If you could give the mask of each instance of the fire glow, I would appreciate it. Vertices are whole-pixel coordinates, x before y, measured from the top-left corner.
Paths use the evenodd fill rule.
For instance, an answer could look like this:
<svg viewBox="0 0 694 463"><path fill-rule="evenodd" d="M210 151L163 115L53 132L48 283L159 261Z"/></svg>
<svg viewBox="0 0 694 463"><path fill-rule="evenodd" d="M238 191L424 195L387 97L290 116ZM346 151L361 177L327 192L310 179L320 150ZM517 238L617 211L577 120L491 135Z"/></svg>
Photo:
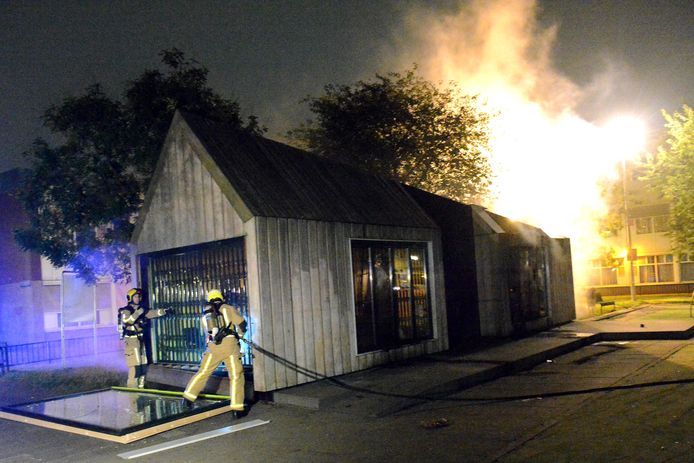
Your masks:
<svg viewBox="0 0 694 463"><path fill-rule="evenodd" d="M598 126L578 116L575 109L584 91L552 68L550 53L557 31L556 27L542 29L536 22L537 4L530 0L480 0L460 4L459 12L444 16L418 11L412 11L408 24L421 48L416 55L426 57L421 63L421 71L434 81L456 82L465 94L478 94L487 104L485 110L496 115L491 123L490 160L494 173L492 199L485 206L499 214L540 227L551 236L571 237L576 293L580 293L585 280L585 264L600 244L594 221L605 209L596 183L602 176L617 177L621 159L638 154L639 147L630 146L625 150L623 124ZM632 124L625 140L639 139L639 135Z"/></svg>

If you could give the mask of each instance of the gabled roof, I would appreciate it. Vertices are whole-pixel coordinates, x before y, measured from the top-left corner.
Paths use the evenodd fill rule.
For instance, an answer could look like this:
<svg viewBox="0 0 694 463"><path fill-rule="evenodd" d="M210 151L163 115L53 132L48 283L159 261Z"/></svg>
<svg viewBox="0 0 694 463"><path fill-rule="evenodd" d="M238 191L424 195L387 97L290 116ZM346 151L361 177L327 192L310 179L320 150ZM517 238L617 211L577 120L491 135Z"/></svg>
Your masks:
<svg viewBox="0 0 694 463"><path fill-rule="evenodd" d="M238 132L220 124L188 113L180 112L182 118L203 146L240 199L253 216L303 219L323 221L426 228L437 228L435 224L421 208L406 192L401 184L377 175L365 172L347 165L329 160L263 137Z"/></svg>
<svg viewBox="0 0 694 463"><path fill-rule="evenodd" d="M469 205L436 195L411 186L405 186L407 191L439 225L443 229L447 223L463 223L470 213L475 214L482 219L487 226L496 234L520 235L526 242L536 242L539 238L547 236L542 229L525 223L516 221L492 212L483 207L476 205Z"/></svg>

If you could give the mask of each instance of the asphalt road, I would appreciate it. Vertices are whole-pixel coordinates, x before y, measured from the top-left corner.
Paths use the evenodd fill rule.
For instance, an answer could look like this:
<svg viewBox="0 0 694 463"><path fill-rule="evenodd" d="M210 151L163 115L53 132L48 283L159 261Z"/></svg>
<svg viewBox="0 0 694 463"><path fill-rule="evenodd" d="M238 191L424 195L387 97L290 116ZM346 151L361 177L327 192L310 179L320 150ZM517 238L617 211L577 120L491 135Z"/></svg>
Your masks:
<svg viewBox="0 0 694 463"><path fill-rule="evenodd" d="M0 420L0 463L19 462L123 462L118 454L209 431L252 419L268 420L269 424L131 460L138 462L343 462L399 461L474 462L679 462L694 461L694 345L694 341L637 341L595 344L555 359L531 370L481 385L437 401L405 403L401 400L349 391L318 411L264 403L256 404L247 418L236 421L226 414L126 445L109 442L4 420Z"/></svg>

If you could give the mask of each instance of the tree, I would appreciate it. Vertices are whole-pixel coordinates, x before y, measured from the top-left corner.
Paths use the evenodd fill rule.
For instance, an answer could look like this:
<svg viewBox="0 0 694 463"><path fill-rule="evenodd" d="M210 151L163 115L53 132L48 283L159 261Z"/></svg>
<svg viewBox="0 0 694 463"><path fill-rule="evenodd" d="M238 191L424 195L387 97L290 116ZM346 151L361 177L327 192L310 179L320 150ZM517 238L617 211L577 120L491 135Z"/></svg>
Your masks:
<svg viewBox="0 0 694 463"><path fill-rule="evenodd" d="M630 208L644 205L652 201L652 193L644 177L645 171L640 161L625 161L620 170L619 177L615 178L602 177L598 180L597 184L606 207L605 213L596 218L597 230L601 237L606 238L614 237L625 228L625 204Z"/></svg>
<svg viewBox="0 0 694 463"><path fill-rule="evenodd" d="M179 108L220 121L235 129L256 132L262 131L252 115L245 124L241 119L238 104L217 94L207 86L207 68L187 59L180 50L172 49L159 53L166 72L147 70L136 79L128 82L121 99L109 98L99 83L88 87L83 95L66 98L60 105L48 107L43 116L44 124L63 144L52 148L45 140L37 139L25 155L31 158L30 178L19 194L30 219L29 227L15 231L15 238L23 249L36 252L48 258L54 266L66 266L79 273L82 278L93 284L99 276L110 275L118 282L127 282L130 278L129 240L161 147L175 110Z"/></svg>
<svg viewBox="0 0 694 463"><path fill-rule="evenodd" d="M442 89L415 74L416 67L402 74L393 72L369 82L360 81L352 86L326 85L325 94L319 97L309 97L304 100L316 117L316 121L308 120L298 128L289 132L289 137L304 147L320 155L378 173L416 187L463 202L478 202L487 195L490 182L491 170L484 152L487 147L489 114L479 109L476 96L463 95L453 83Z"/></svg>
<svg viewBox="0 0 694 463"><path fill-rule="evenodd" d="M670 204L669 228L674 247L679 252L694 252L694 185L694 110L687 105L683 105L682 111L671 114L663 111L663 116L666 122L667 138L663 145L659 146L655 155L649 156L646 164L648 169L646 178L651 184L655 191L662 195Z"/></svg>

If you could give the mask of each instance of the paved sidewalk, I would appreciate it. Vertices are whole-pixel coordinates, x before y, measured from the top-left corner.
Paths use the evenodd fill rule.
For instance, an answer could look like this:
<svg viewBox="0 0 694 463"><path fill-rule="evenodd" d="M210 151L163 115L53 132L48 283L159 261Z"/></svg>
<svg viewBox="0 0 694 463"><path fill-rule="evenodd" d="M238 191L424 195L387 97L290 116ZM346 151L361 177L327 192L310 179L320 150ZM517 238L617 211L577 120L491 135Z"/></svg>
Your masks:
<svg viewBox="0 0 694 463"><path fill-rule="evenodd" d="M492 347L465 354L441 353L374 368L364 371L285 389L273 393L273 401L278 404L292 405L315 410L327 410L340 407L350 407L350 402L358 401L360 410L372 416L383 416L411 407L429 398L444 397L470 387L516 372L529 369L562 355L600 341L653 340L675 340L688 339L694 336L694 319L664 320L641 320L635 310L627 319L618 317L621 313L611 317L605 316L573 322L554 329Z"/></svg>

